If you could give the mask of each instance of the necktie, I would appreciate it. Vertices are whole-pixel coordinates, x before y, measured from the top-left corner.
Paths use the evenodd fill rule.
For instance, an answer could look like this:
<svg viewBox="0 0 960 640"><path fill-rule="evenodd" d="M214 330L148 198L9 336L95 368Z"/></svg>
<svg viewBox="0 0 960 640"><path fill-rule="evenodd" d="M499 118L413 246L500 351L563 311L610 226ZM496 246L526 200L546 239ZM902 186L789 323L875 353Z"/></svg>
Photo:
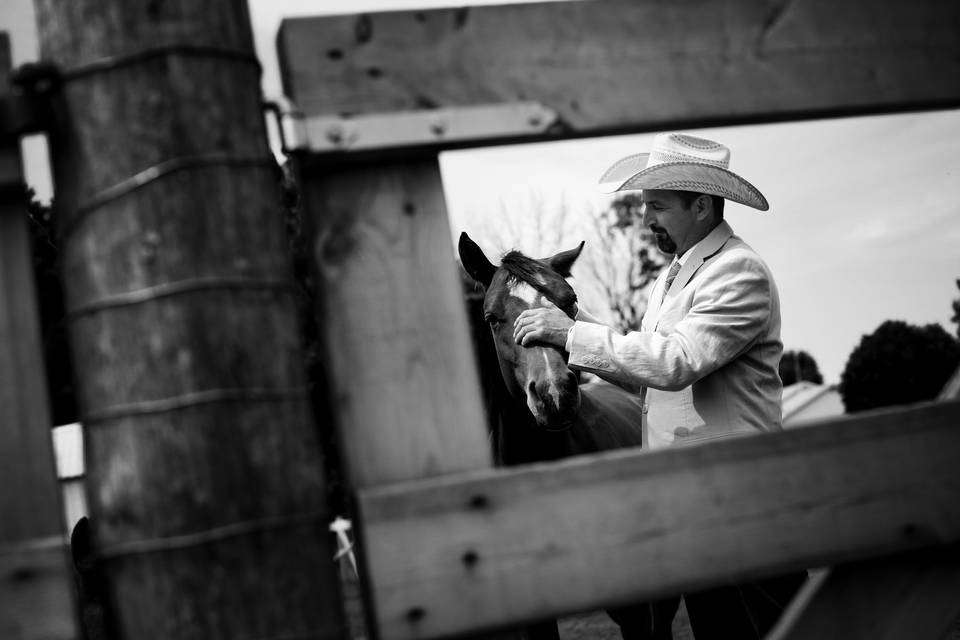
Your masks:
<svg viewBox="0 0 960 640"><path fill-rule="evenodd" d="M668 273L664 283L663 292L661 300L661 305L667 294L681 267L679 261L674 260Z"/></svg>

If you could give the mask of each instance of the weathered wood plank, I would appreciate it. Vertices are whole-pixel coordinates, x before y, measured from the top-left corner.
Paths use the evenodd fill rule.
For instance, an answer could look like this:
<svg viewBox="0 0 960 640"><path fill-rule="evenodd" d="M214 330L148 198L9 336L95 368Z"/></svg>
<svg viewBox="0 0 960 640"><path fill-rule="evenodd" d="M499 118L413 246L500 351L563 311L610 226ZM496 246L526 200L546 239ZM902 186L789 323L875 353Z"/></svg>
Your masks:
<svg viewBox="0 0 960 640"><path fill-rule="evenodd" d="M328 167L304 175L304 201L313 227L314 253L322 302L319 313L330 365L331 393L351 485L357 488L491 467L480 389L450 236L437 158L376 166Z"/></svg>
<svg viewBox="0 0 960 640"><path fill-rule="evenodd" d="M326 350L331 410L338 429L348 483L352 489L375 487L395 482L489 468L493 465L479 392L480 387L458 275L449 240L450 236L437 156L367 167L363 164L314 167L302 172L304 204L313 248L320 300L318 314ZM361 575L368 620L373 619L362 520L357 525ZM515 636L505 635L483 640L506 640Z"/></svg>
<svg viewBox="0 0 960 640"><path fill-rule="evenodd" d="M805 567L823 566L928 545L960 541L960 403L950 402L865 414L794 431L655 453L621 452L554 465L463 476L364 491L360 497L368 562L382 638L426 638L691 590L722 582L737 582Z"/></svg>
<svg viewBox="0 0 960 640"><path fill-rule="evenodd" d="M864 638L943 637L943 620L960 619L960 563L957 548L951 547L932 553L915 553L888 559L878 559L831 568L807 584L792 604L772 634L774 639ZM960 398L960 368L944 386L938 397L941 402Z"/></svg>
<svg viewBox="0 0 960 640"><path fill-rule="evenodd" d="M497 6L291 19L283 22L278 40L285 90L306 115L351 115L536 101L560 116L547 138L649 129L680 123L727 123L960 105L960 3L935 0L882 0L867 7L856 0L800 0L771 3L743 0L728 2L692 2L613 0L601 3L583 0L576 2Z"/></svg>
<svg viewBox="0 0 960 640"><path fill-rule="evenodd" d="M70 561L65 538L62 534L41 540L33 539L14 551L11 547L0 546L0 636L7 640L73 640L83 637L79 631L74 600L74 589L69 565ZM13 519L13 515L8 512L4 519Z"/></svg>
<svg viewBox="0 0 960 640"><path fill-rule="evenodd" d="M832 568L824 580L807 585L809 593L801 592L767 640L899 640L905 638L942 639L960 612L960 545L942 545L929 549L842 565Z"/></svg>
<svg viewBox="0 0 960 640"><path fill-rule="evenodd" d="M65 541L51 436L51 422L43 360L38 310L25 205L17 190L22 181L19 146L15 138L0 145L0 515L0 637L20 640L35 639L53 640L78 637L72 598L72 574L64 548ZM9 84L10 58L9 37L0 32L0 93L5 93Z"/></svg>

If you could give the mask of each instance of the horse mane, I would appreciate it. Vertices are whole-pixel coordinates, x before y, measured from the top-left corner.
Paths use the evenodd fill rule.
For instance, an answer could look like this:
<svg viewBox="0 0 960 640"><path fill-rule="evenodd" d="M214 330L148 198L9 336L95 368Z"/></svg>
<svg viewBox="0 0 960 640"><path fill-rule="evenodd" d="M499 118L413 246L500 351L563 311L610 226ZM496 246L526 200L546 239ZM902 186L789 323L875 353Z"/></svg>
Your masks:
<svg viewBox="0 0 960 640"><path fill-rule="evenodd" d="M563 277L542 260L538 260L525 255L517 250L511 250L502 257L500 267L507 271L511 276L530 285L563 311L570 313L577 300L576 293Z"/></svg>

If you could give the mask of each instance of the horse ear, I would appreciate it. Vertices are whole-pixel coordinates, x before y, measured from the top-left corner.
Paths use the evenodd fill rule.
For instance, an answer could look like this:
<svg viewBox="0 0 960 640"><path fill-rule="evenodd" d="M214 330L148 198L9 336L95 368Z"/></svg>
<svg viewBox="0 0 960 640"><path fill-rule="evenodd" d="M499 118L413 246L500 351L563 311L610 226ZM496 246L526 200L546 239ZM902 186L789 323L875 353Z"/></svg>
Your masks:
<svg viewBox="0 0 960 640"><path fill-rule="evenodd" d="M492 263L488 260L480 247L464 232L462 232L459 239L458 246L459 256L464 268L473 279L483 285L485 288L489 286L496 269Z"/></svg>
<svg viewBox="0 0 960 640"><path fill-rule="evenodd" d="M571 274L571 268L579 256L584 246L584 241L582 241L576 248L560 252L551 257L546 259L546 262L558 273L564 277L569 277Z"/></svg>

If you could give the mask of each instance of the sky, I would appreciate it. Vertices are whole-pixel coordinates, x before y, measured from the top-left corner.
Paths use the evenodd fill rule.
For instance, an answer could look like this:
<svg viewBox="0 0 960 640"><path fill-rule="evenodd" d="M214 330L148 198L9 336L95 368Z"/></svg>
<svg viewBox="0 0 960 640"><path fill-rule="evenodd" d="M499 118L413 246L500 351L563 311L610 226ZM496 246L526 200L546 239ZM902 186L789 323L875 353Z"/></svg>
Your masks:
<svg viewBox="0 0 960 640"><path fill-rule="evenodd" d="M722 142L731 148L731 169L758 187L772 204L765 214L730 202L725 216L732 226L769 264L780 289L785 349L806 350L816 359L827 382L838 382L845 362L861 338L889 318L919 324L938 323L955 335L950 302L960 296L960 148L960 110L706 129L688 132ZM506 215L514 225L522 225L542 211L566 209L575 218L585 219L610 201L594 189L599 174L621 156L649 150L651 134L447 152L440 157L452 239L466 229L494 259L503 248L495 244ZM257 50L264 68L263 87L267 97L281 94L275 50L276 31L282 17L494 3L441 0L328 0L248 0ZM1 0L0 30L11 31L15 65L36 58L36 39L30 0ZM32 139L25 144L27 180L46 198L52 192L44 165L42 139ZM569 232L569 248L581 240L576 224Z"/></svg>

